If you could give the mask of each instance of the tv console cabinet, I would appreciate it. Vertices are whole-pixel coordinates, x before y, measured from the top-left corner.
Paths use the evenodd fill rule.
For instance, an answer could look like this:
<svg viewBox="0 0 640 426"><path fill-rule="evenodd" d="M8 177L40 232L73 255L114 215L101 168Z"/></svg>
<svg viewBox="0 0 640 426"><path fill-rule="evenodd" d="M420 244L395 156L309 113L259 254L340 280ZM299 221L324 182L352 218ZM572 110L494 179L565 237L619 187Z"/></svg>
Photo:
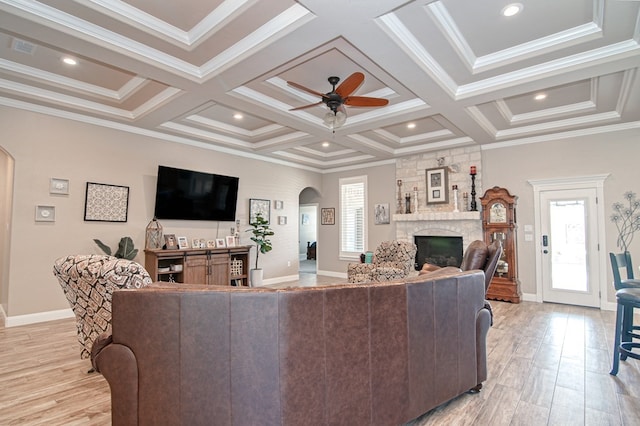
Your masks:
<svg viewBox="0 0 640 426"><path fill-rule="evenodd" d="M166 250L162 249L145 249L145 267L154 281L159 281L194 284L249 286L248 270L250 246L238 246L240 247L218 248Z"/></svg>

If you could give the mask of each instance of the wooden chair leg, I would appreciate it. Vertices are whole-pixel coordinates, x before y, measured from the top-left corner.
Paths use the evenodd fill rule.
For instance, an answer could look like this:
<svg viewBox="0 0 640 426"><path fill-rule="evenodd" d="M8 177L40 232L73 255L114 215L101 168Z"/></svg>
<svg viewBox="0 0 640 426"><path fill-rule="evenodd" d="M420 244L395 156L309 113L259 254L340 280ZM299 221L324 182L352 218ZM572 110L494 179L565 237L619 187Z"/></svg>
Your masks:
<svg viewBox="0 0 640 426"><path fill-rule="evenodd" d="M618 372L620 357L620 353L619 348L623 331L623 320L625 307L622 303L618 302L617 305L616 318L615 335L614 339L613 360L612 370L611 368L610 374L615 376Z"/></svg>

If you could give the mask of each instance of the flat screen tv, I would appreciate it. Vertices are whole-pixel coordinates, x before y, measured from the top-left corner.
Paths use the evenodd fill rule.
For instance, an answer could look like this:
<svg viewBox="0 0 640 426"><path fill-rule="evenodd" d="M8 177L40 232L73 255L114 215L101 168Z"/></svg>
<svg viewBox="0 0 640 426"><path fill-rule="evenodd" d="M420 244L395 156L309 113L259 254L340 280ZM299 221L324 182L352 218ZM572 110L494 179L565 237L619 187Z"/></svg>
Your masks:
<svg viewBox="0 0 640 426"><path fill-rule="evenodd" d="M160 219L169 219L215 221L234 221L235 219L239 178L187 170L163 166L159 166L155 202L155 218Z"/></svg>

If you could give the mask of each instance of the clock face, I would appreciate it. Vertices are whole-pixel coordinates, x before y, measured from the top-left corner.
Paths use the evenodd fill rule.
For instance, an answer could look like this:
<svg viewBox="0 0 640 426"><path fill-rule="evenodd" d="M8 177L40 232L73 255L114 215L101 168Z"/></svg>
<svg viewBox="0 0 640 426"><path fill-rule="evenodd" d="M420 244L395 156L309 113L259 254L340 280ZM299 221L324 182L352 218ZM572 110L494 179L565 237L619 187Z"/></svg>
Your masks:
<svg viewBox="0 0 640 426"><path fill-rule="evenodd" d="M501 203L495 203L490 207L489 216L489 223L507 223L506 211L506 207Z"/></svg>

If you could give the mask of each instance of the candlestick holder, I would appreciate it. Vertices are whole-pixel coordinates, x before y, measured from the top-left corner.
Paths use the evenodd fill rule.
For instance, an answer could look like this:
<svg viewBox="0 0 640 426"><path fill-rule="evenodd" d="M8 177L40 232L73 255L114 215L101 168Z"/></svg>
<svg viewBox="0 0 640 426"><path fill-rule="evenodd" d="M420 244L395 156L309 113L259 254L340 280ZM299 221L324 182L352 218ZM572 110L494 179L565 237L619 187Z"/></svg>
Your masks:
<svg viewBox="0 0 640 426"><path fill-rule="evenodd" d="M411 197L409 193L408 192L405 196L405 206L406 210L405 212L406 214L410 214L411 212Z"/></svg>
<svg viewBox="0 0 640 426"><path fill-rule="evenodd" d="M396 212L397 214L401 214L403 213L403 209L402 188L402 180L398 179L397 181L398 191L397 205Z"/></svg>
<svg viewBox="0 0 640 426"><path fill-rule="evenodd" d="M470 211L477 211L477 205L475 197L476 196L475 183L475 179L476 175L472 173L470 176L471 176L471 182L472 180L471 187L471 194Z"/></svg>
<svg viewBox="0 0 640 426"><path fill-rule="evenodd" d="M459 212L458 203L458 189L457 185L453 185L453 198L454 208L453 212Z"/></svg>

